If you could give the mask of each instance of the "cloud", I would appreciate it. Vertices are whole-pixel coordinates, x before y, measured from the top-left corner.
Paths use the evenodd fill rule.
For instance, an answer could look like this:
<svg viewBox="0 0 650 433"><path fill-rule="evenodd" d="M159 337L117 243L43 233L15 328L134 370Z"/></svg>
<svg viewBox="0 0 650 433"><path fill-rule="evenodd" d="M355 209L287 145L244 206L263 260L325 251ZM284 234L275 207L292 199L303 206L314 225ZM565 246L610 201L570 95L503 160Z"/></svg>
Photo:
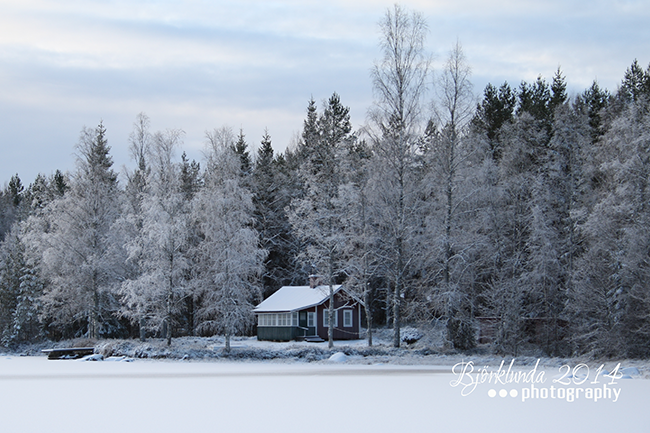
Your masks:
<svg viewBox="0 0 650 433"><path fill-rule="evenodd" d="M151 117L154 129L184 128L188 153L201 148L204 130L227 124L236 129L242 127L250 144L257 144L267 126L277 150L282 150L300 129L309 97L321 101L336 91L350 108L355 127L362 123L372 100L369 70L379 55L377 23L394 1L345 0L253 1L72 0L52 2L44 0L0 1L0 114L0 145L12 155L0 161L0 182L18 170L28 182L39 170L48 173L57 168L72 168L71 151L82 125L93 126L104 119L118 164L127 164L126 144L135 114L143 110ZM475 88L479 94L488 82L499 84L506 80L515 86L540 74L548 78L561 66L573 91L581 91L595 79L613 91L634 58L647 65L650 40L646 28L650 12L643 1L577 1L461 0L456 2L414 0L402 2L406 8L420 10L429 22L428 48L435 54L438 70L452 45L459 39L473 68Z"/></svg>

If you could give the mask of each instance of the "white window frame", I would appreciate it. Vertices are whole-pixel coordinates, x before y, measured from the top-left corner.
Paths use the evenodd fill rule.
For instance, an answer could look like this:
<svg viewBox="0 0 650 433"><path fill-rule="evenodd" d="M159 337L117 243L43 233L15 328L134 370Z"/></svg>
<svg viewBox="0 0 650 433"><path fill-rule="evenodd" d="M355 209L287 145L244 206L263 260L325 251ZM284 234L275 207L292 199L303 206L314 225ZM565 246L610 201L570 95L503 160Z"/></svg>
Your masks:
<svg viewBox="0 0 650 433"><path fill-rule="evenodd" d="M327 309L323 309L323 326L326 328L330 327L329 326L329 310ZM334 328L338 328L338 311L334 309Z"/></svg>
<svg viewBox="0 0 650 433"><path fill-rule="evenodd" d="M344 311L343 309L343 327L353 327L353 310L349 309L345 309Z"/></svg>
<svg viewBox="0 0 650 433"><path fill-rule="evenodd" d="M316 313L314 312L307 312L307 327L310 328L315 328L316 326Z"/></svg>
<svg viewBox="0 0 650 433"><path fill-rule="evenodd" d="M258 327L287 327L298 326L298 312L292 313L262 313L258 315Z"/></svg>

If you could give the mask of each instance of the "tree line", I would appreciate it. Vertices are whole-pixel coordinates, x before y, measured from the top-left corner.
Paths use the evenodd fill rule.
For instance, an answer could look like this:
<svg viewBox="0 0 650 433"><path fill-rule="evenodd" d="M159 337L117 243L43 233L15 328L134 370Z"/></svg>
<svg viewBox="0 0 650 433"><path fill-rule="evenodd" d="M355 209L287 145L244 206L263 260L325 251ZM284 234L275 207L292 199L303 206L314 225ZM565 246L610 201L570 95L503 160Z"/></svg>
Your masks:
<svg viewBox="0 0 650 433"><path fill-rule="evenodd" d="M304 285L310 274L319 274L325 285L344 283L364 301L370 345L373 327L386 324L394 329L394 346L400 346L402 323L443 323L447 345L460 351L475 348L479 331L491 326L487 341L496 353L515 354L533 350L549 355L650 356L650 203L650 70L633 61L614 94L595 83L571 98L561 69L549 81L540 76L532 83L488 85L479 99L473 96L470 67L458 42L434 80L426 47L427 24L420 14L397 6L387 11L379 26L381 55L371 72L375 99L363 128L352 129L349 110L336 92L320 106L311 98L299 139L282 153L275 154L268 131L252 151L243 132L223 127L206 132L205 159L200 162L175 157L184 136L181 130L150 131L147 115L138 115L129 142L134 165L121 182L113 169L104 124L82 130L77 148L77 167L73 173L38 176L26 189L16 174L0 194L0 338L5 346L39 338L164 336L224 334L228 337L253 330L252 306L284 285Z"/></svg>

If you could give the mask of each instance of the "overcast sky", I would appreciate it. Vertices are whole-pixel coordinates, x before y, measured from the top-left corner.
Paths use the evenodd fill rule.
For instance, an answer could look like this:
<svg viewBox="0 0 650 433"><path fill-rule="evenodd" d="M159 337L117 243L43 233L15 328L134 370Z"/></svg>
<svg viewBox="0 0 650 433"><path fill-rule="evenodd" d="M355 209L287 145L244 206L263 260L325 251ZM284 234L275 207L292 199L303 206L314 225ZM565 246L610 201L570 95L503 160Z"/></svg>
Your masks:
<svg viewBox="0 0 650 433"><path fill-rule="evenodd" d="M369 72L375 59L379 59L377 23L394 1L331 0L259 1L180 0L176 1L108 0L0 0L0 186L17 172L26 185L40 172L49 175L57 169L73 171L75 167L74 147L83 126L93 127L103 120L117 171L129 166L128 137L137 114L144 111L151 119L153 131L177 127L186 131L183 148L191 158L200 159L206 130L226 125L237 131L242 128L250 146L256 148L266 127L277 151L282 151L301 129L308 100L324 101L335 91L350 109L355 129L364 122L373 98ZM565 72L571 93L581 92L594 81L614 92L635 57L645 69L650 61L650 6L648 1L560 0L439 0L415 1L400 2L405 8L422 12L430 27L426 48L434 54L436 70L458 38L472 67L475 95L480 96L487 83L500 84L507 81L516 87L521 80L532 81L540 74L549 81L559 66Z"/></svg>

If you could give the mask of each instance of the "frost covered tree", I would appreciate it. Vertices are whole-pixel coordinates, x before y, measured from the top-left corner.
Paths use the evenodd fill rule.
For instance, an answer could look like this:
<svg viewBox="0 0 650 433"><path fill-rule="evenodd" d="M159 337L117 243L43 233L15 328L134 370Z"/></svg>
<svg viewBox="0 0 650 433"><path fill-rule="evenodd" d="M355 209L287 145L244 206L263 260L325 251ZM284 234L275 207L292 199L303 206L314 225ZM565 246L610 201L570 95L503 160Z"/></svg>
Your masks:
<svg viewBox="0 0 650 433"><path fill-rule="evenodd" d="M20 271L19 285L15 302L15 308L12 315L11 326L7 329L3 335L3 343L8 343L29 342L43 336L43 326L40 320L41 308L41 302L40 297L42 296L45 284L41 276L39 265L39 257L28 245L23 252L23 266ZM24 222L21 226L20 238L27 238L29 235L25 233L29 228L29 222ZM21 243L26 241L18 239Z"/></svg>
<svg viewBox="0 0 650 433"><path fill-rule="evenodd" d="M144 247L143 227L144 223L144 202L147 192L147 180L150 176L150 170L147 163L147 159L151 153L152 135L149 130L150 120L146 114L139 113L133 125L133 129L129 137L129 150L136 167L133 171L126 171L127 181L124 193L125 198L120 216L115 224L115 229L118 243L125 256L123 264L124 268L123 278L126 282L138 279L143 273ZM144 341L146 334L146 317L141 315L139 325L140 339Z"/></svg>
<svg viewBox="0 0 650 433"><path fill-rule="evenodd" d="M531 221L532 213L531 202L542 145L547 139L546 131L538 127L538 123L529 113L521 113L514 122L503 127L501 134L503 149L502 157L488 179L492 197L481 214L488 238L489 248L493 258L485 271L486 289L484 296L487 315L502 318L497 324L497 329L495 345L498 351L505 353L515 353L523 342L524 319L523 310L525 291L528 287L522 278L528 264Z"/></svg>
<svg viewBox="0 0 650 433"><path fill-rule="evenodd" d="M358 299L362 299L365 311L368 345L373 346L373 304L375 292L372 281L379 273L379 266L377 253L380 240L373 228L372 212L368 197L368 173L371 168L371 154L370 150L364 141L360 141L350 148L342 165L347 174L346 178L347 182L339 186L339 195L336 203L344 222L342 230L345 238L345 243L342 255L345 259L346 288L356 295Z"/></svg>
<svg viewBox="0 0 650 433"><path fill-rule="evenodd" d="M302 161L307 160L311 157L311 152L317 147L319 139L318 122L318 109L316 101L312 98L308 101L307 114L306 118L303 122L303 128L299 142L297 144L296 155L298 159Z"/></svg>
<svg viewBox="0 0 650 433"><path fill-rule="evenodd" d="M463 207L472 191L463 190L461 183L472 176L465 169L474 151L466 137L468 131L467 127L474 113L475 104L470 80L471 70L458 41L450 52L437 84L436 116L440 129L429 142L427 155L430 174L425 179L433 195L439 197L443 205L435 209L429 217L433 224L435 244L440 244L442 255L435 259L443 264L440 271L442 279L439 283L440 297L444 305L443 311L448 323L448 340L459 348L468 348L474 345L471 313L473 301L470 294L464 292L460 279L463 269L467 267L468 260L467 251L460 239L463 233L467 233L467 226L464 231L459 216L468 215L468 211Z"/></svg>
<svg viewBox="0 0 650 433"><path fill-rule="evenodd" d="M0 191L0 242L4 239L5 233L9 232L14 223L21 220L26 216L22 205L25 193L25 189L19 176L15 173L10 179L8 183L2 191Z"/></svg>
<svg viewBox="0 0 650 433"><path fill-rule="evenodd" d="M552 134L547 151L542 160L532 188L528 266L521 279L528 284L526 313L527 317L542 319L536 337L540 344L549 355L559 355L563 349L560 345L560 320L563 316L568 294L572 289L575 272L575 262L581 249L582 240L577 228L579 216L583 209L584 193L584 155L590 141L589 131L586 122L578 116L573 108L567 104L556 107L552 129Z"/></svg>
<svg viewBox="0 0 650 433"><path fill-rule="evenodd" d="M20 290L21 279L23 275L25 264L24 252L25 249L23 243L18 234L17 224L14 229L8 233L0 246L0 336L4 346L11 342L11 335L13 331L13 316L16 310L17 300Z"/></svg>
<svg viewBox="0 0 650 433"><path fill-rule="evenodd" d="M317 123L318 140L313 147L309 149L308 158L300 169L305 188L305 196L292 202L289 219L297 235L305 241L307 245L303 254L310 263L314 273L320 274L325 285L329 286L329 313L328 346L333 348L334 310L333 295L337 277L345 266L343 251L346 238L342 229L345 220L338 209L339 187L345 182L345 174L341 169L341 161L349 150L355 139L350 122L349 108L341 104L339 95L334 93L325 104L324 110Z"/></svg>
<svg viewBox="0 0 650 433"><path fill-rule="evenodd" d="M605 131L605 121L604 117L606 113L606 108L610 105L611 96L606 89L601 89L595 80L591 86L576 98L575 109L579 112L588 117L588 122L592 144L595 144L598 139L604 135Z"/></svg>
<svg viewBox="0 0 650 433"><path fill-rule="evenodd" d="M384 242L382 255L388 283L392 290L392 323L394 330L393 345L400 346L401 311L402 297L406 287L412 260L415 254L411 242L418 223L416 217L416 181L413 177L421 125L421 114L429 73L430 60L425 51L424 44L428 29L423 16L416 12L409 12L396 4L392 10L388 9L379 24L381 33L380 46L383 57L375 63L371 72L375 97L374 105L369 114L369 133L374 154L378 161L375 179L371 180L373 195L372 201L378 211L376 220Z"/></svg>
<svg viewBox="0 0 650 433"><path fill-rule="evenodd" d="M295 256L294 252L296 243L287 216L286 209L290 204L292 197L296 192L290 185L292 173L287 172L286 162L283 156L279 157L275 156L270 135L265 131L256 154L251 182L251 190L253 196L255 227L259 234L262 248L268 252L263 278L264 286L263 293L266 298L283 285L290 284L294 278L300 278L294 271Z"/></svg>
<svg viewBox="0 0 650 433"><path fill-rule="evenodd" d="M54 175L47 178L40 173L24 193L23 202L26 218L22 221L16 223L0 248L0 305L3 311L0 315L7 320L11 316L10 322L3 322L2 341L6 346L43 337L45 322L41 321L42 310L41 299L47 281L42 277L41 266L43 254L43 236L49 232L48 218L49 206L52 202L62 197L67 189L67 181L61 172L57 170ZM11 292L11 299L7 296Z"/></svg>
<svg viewBox="0 0 650 433"><path fill-rule="evenodd" d="M43 272L50 282L43 297L43 313L54 325L64 329L74 324L87 326L86 334L91 338L97 338L106 330L102 328L113 319L116 302L113 289L116 281L111 253L111 226L118 216L119 198L117 176L113 169L104 124L100 123L96 128L83 128L77 148L77 169L71 180L70 188L63 197L53 202L49 214L50 231L46 237L47 246L43 254Z"/></svg>
<svg viewBox="0 0 650 433"><path fill-rule="evenodd" d="M484 134L488 142L492 158L496 163L500 160L502 152L500 137L502 127L507 124L513 121L516 102L516 96L509 84L506 82L497 89L493 84L488 84L485 89L482 101L477 105L477 109L474 117L471 122L474 130L481 134Z"/></svg>
<svg viewBox="0 0 650 433"><path fill-rule="evenodd" d="M172 334L187 292L185 273L189 265L187 256L189 221L189 207L181 190L179 167L173 160L175 150L181 143L183 132L179 130L168 130L153 134L149 158L150 164L146 183L147 191L142 202L142 227L140 236L136 237L126 246L130 259L137 258L141 271L137 278L123 281L120 291L124 305L123 314L142 325L146 323L146 328L159 331L171 346Z"/></svg>
<svg viewBox="0 0 650 433"><path fill-rule="evenodd" d="M630 67L626 71L622 82L617 97L628 104L639 104L642 106L646 106L650 99L650 64L645 72L641 66L640 66L637 59L635 59Z"/></svg>
<svg viewBox="0 0 650 433"><path fill-rule="evenodd" d="M193 293L191 281L194 277L192 269L196 264L197 257L192 252L200 241L200 234L196 224L191 224L189 233L188 244L188 249L192 263L189 268L185 273L185 278L190 289L190 293L185 297L185 305L180 325L186 329L186 333L190 335L195 335L196 320L195 319L195 297ZM181 190L186 203L190 204L203 185L200 163L194 160L188 161L185 151L181 156L180 174Z"/></svg>
<svg viewBox="0 0 650 433"><path fill-rule="evenodd" d="M192 215L199 229L201 240L197 247L198 270L194 283L199 304L196 314L199 332L206 334L221 332L225 335L225 350L230 352L230 338L250 328L254 318L252 311L254 304L260 297L260 276L266 251L260 248L258 234L253 225L253 205L250 192L241 185L241 160L233 149L231 133L228 128L222 128L207 135L205 185L195 196Z"/></svg>
<svg viewBox="0 0 650 433"><path fill-rule="evenodd" d="M241 128L239 134L237 137L237 141L234 143L233 148L234 152L238 155L240 159L241 171L242 176L246 177L251 174L252 164L249 151L248 150L248 145L245 139L245 136ZM265 130L265 135L269 135L268 134Z"/></svg>
<svg viewBox="0 0 650 433"><path fill-rule="evenodd" d="M574 331L573 341L578 351L596 356L623 356L638 357L647 356L650 351L648 340L650 333L650 303L647 259L650 246L647 229L650 218L648 199L650 172L650 117L644 107L644 100L633 103L614 120L594 150L592 178L598 181L593 183L595 199L591 206L587 207L588 215L579 225L585 236L585 251L576 264L577 273L569 304Z"/></svg>

